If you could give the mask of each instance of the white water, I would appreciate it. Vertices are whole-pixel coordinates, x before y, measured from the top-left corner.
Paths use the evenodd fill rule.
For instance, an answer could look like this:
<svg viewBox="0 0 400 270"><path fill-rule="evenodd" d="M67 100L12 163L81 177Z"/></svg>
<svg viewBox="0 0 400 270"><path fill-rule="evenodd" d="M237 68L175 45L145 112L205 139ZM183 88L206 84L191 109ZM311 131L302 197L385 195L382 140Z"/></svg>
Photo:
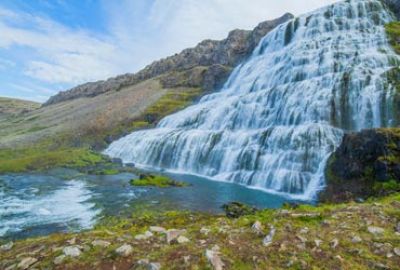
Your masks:
<svg viewBox="0 0 400 270"><path fill-rule="evenodd" d="M91 197L91 193L83 182L74 180L68 181L65 186L53 192L40 195L38 189L26 188L17 190L12 194L8 191L3 191L0 187L0 237L7 234L18 232L31 227L43 225L56 224L63 224L67 226L74 226L78 229L91 227L95 224L96 217L99 213L99 210L94 209L94 204L87 202Z"/></svg>
<svg viewBox="0 0 400 270"><path fill-rule="evenodd" d="M324 169L328 157L340 143L344 130L358 130L371 127L392 126L396 120L392 115L394 88L386 83L382 74L400 63L400 59L389 46L385 33L384 24L395 19L377 0L351 0L333 5L302 16L280 26L265 36L248 60L236 68L221 91L204 97L198 103L182 111L164 118L155 129L135 132L111 144L105 153L139 165L202 175L218 180L229 181L258 188L287 193L307 199L313 198L324 183Z"/></svg>

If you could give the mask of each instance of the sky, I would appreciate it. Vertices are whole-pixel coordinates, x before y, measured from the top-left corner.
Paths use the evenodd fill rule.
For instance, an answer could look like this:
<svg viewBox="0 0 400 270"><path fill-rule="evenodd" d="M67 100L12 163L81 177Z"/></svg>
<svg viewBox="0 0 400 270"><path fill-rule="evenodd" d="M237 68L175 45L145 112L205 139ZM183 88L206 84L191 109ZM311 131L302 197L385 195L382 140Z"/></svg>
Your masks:
<svg viewBox="0 0 400 270"><path fill-rule="evenodd" d="M325 5L338 1L335 0L154 0L0 0L0 96L17 98L43 102L58 92L88 81L103 80L111 76L138 71L155 60L177 53L186 48L195 46L199 42L205 39L224 39L231 29L252 29L260 22L278 17L287 12L297 15L303 14Z"/></svg>

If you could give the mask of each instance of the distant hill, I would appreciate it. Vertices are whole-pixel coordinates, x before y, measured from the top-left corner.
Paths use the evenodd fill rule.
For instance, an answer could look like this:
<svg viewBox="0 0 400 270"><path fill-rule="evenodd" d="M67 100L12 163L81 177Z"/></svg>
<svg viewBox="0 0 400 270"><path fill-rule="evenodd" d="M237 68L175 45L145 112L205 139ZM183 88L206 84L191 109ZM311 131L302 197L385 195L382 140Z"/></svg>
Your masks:
<svg viewBox="0 0 400 270"><path fill-rule="evenodd" d="M30 112L36 109L40 108L41 104L36 102L10 98L6 98L0 97L0 118L4 118L6 117L19 115L21 114Z"/></svg>

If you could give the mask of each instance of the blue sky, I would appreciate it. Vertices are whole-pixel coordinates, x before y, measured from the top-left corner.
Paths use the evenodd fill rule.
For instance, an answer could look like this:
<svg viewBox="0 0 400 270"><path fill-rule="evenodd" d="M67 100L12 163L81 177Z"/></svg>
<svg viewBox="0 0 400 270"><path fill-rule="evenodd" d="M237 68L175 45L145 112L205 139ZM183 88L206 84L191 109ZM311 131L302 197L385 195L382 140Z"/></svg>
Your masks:
<svg viewBox="0 0 400 270"><path fill-rule="evenodd" d="M234 28L251 29L262 21L275 18L288 11L297 15L334 2L333 0L162 0L0 0L0 95L43 102L61 90L65 90L81 83L103 79L120 74L136 71L155 60L178 52L187 47L192 47L205 38L222 39Z"/></svg>

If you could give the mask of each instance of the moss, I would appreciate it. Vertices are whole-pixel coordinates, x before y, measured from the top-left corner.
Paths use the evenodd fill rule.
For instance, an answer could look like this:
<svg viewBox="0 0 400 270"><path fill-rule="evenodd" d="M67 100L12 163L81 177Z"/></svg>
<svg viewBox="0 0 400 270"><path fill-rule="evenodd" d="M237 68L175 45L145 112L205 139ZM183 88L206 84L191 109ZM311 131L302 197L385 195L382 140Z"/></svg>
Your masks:
<svg viewBox="0 0 400 270"><path fill-rule="evenodd" d="M393 22L386 24L385 28L388 36L389 38L390 43L394 49L399 55L400 53L400 22Z"/></svg>
<svg viewBox="0 0 400 270"><path fill-rule="evenodd" d="M93 166L97 164L108 162L108 160L103 156L86 148L60 148L52 150L46 147L46 145L36 145L31 147L16 149L0 149L0 173L15 173L19 172L44 170L56 167L80 168L88 166Z"/></svg>
<svg viewBox="0 0 400 270"><path fill-rule="evenodd" d="M153 186L161 188L172 187L183 187L188 185L187 183L181 182L176 181L169 178L169 177L158 175L148 175L140 179L133 179L130 181L131 185L136 186Z"/></svg>

